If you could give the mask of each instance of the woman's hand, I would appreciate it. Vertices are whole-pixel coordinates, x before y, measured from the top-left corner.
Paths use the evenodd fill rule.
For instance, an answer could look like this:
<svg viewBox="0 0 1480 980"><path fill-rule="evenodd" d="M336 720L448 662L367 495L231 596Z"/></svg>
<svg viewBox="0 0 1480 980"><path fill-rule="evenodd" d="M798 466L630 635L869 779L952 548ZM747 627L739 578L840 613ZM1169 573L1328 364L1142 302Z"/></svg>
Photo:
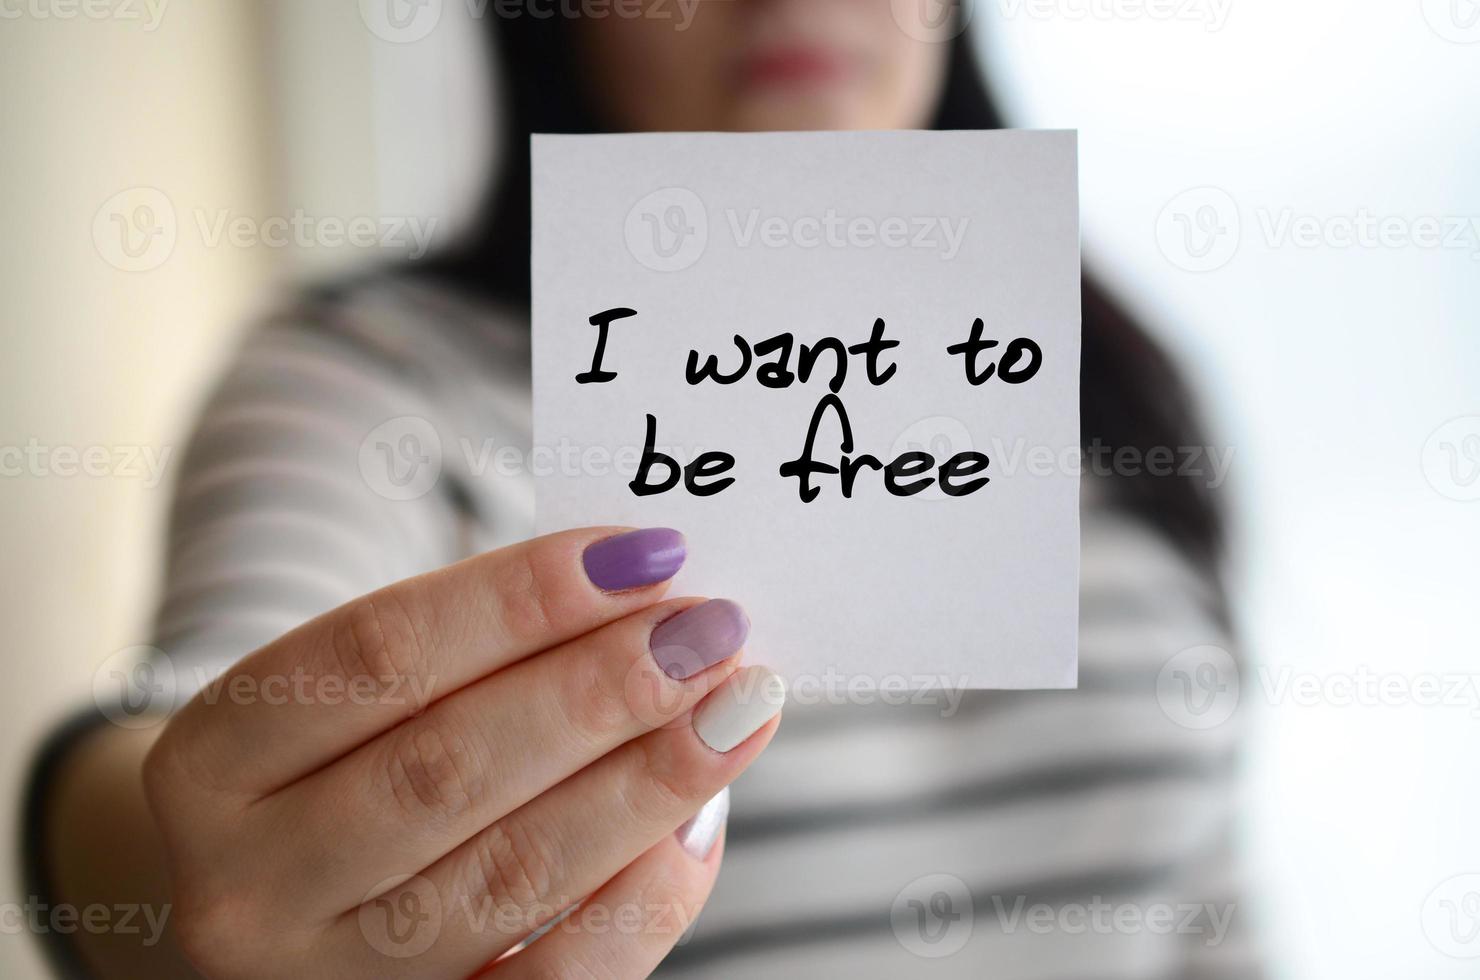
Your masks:
<svg viewBox="0 0 1480 980"><path fill-rule="evenodd" d="M175 930L189 957L209 977L464 977L489 968L496 976L646 976L675 944L706 899L719 866L722 816L709 807L697 825L682 826L756 758L774 731L785 686L764 668L737 669L748 625L740 609L728 601L659 600L685 553L676 531L606 529L565 532L487 554L387 587L313 620L245 659L173 717L145 763L145 785L172 863ZM540 938L495 964L573 903L581 904Z"/></svg>

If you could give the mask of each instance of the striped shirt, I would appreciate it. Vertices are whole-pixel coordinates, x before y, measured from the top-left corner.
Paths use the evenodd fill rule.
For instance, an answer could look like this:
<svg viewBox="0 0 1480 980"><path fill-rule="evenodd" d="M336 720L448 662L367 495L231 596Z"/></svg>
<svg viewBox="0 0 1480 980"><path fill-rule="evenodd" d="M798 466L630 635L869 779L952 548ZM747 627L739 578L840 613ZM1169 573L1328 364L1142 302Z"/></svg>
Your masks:
<svg viewBox="0 0 1480 980"><path fill-rule="evenodd" d="M1210 580L1154 529L1116 511L1086 483L1083 517L1079 690L934 695L912 704L791 703L773 745L734 786L724 870L699 923L659 971L662 977L762 977L1231 978L1257 975L1231 852L1237 719L1198 728L1167 703L1164 665L1184 648L1229 643ZM185 684L208 677L296 624L383 584L530 536L534 489L522 461L530 443L529 336L523 315L478 307L425 284L384 278L324 299L295 302L251 332L200 420L180 477L172 518L167 583L155 640ZM378 451L439 470L430 491L416 495L386 482Z"/></svg>

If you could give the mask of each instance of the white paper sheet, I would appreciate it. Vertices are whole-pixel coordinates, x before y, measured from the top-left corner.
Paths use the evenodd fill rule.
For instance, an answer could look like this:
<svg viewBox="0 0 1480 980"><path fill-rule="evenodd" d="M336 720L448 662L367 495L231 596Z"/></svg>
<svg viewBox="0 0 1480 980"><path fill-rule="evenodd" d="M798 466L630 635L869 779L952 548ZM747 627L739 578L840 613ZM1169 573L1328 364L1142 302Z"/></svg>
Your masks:
<svg viewBox="0 0 1480 980"><path fill-rule="evenodd" d="M1077 682L1078 522L1079 259L1076 138L1073 132L537 135L533 141L533 361L538 521L542 531L602 523L676 527L688 536L689 559L672 592L735 598L753 619L747 659L771 664L803 691L906 690L929 687L1062 688ZM910 497L888 493L882 472L863 467L847 500L838 475L814 474L815 500L802 503L798 478L781 476L780 465L798 457L839 358L822 352L811 379L779 389L761 385L756 372L777 358L753 354L750 372L732 385L685 380L690 349L728 374L742 363L736 333L753 347L783 332L795 335L788 369L798 371L798 346L831 336L848 346L867 340L878 318L898 346L878 353L877 371L896 368L883 384L870 384L863 355L850 354L839 396L853 435L852 453L889 462L905 451L930 452L937 468L959 452L985 453L988 482L966 495L948 496L937 481ZM631 490L650 415L655 418L655 445L684 464L706 451L731 454L734 468L698 481L734 478L722 492L698 497L684 486L640 497ZM977 318L998 346L983 353L978 368L1004 360L979 386L968 383L964 356L945 350L968 339ZM601 367L615 379L577 383L591 369L599 331L589 318L616 307L637 312L611 322ZM841 433L836 409L827 408L810 458L838 467ZM1036 343L1041 360L1023 347L1001 356L1016 337ZM1031 376L1006 384L1000 371Z"/></svg>

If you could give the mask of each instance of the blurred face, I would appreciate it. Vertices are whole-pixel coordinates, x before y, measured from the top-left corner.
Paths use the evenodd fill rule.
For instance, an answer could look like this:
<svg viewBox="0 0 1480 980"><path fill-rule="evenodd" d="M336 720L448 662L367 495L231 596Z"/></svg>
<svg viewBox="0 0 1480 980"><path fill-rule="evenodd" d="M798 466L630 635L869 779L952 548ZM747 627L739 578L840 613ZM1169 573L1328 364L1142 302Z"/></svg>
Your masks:
<svg viewBox="0 0 1480 980"><path fill-rule="evenodd" d="M928 123L942 84L948 51L945 34L923 41L919 29L906 33L896 21L890 0L653 0L628 9L640 15L578 19L579 48L599 107L612 127L627 130L710 130L731 131L919 128Z"/></svg>

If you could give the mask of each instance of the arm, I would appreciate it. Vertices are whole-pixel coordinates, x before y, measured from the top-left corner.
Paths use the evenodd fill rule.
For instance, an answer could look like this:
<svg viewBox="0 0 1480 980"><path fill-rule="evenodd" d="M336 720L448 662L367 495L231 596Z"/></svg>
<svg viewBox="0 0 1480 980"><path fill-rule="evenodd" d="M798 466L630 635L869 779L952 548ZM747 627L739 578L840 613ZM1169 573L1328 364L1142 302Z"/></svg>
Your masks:
<svg viewBox="0 0 1480 980"><path fill-rule="evenodd" d="M286 322L268 325L250 337L204 413L178 481L170 529L169 564L155 642L179 686L179 696L160 708L179 707L197 687L251 650L315 615L380 585L456 558L457 514L439 487L414 500L392 500L377 493L376 473L363 471L358 454L362 439L386 419L401 416L434 419L432 407L374 355L318 328ZM96 977L192 976L173 939L161 841L145 801L140 768L165 719L157 726L133 730L108 724L99 714L60 737L34 782L33 839L27 842L33 889L51 904L137 906L140 932L86 931L44 937L57 956ZM162 938L144 920L146 910L165 926Z"/></svg>
<svg viewBox="0 0 1480 980"><path fill-rule="evenodd" d="M36 836L28 845L41 848L39 867L31 888L43 901L68 903L80 909L95 903L111 909L130 909L127 928L47 936L54 961L66 976L183 978L196 976L178 949L169 921L172 912L162 843L144 797L141 773L144 759L160 729L130 730L92 723L71 744L47 780L45 799L38 801Z"/></svg>
<svg viewBox="0 0 1480 980"><path fill-rule="evenodd" d="M492 965L509 979L598 971L621 977L646 976L672 948L707 897L721 860L722 789L756 758L774 732L785 685L764 669L737 670L747 622L733 603L661 598L685 554L681 534L663 529L582 528L503 548L420 574L460 541L453 492L399 500L356 457L365 432L406 409L378 398L389 384L328 400L344 414L283 410L280 403L208 411L175 511L175 541L158 658L189 688L199 668L229 661L345 592L355 596L256 648L170 717L156 737L104 730L69 754L47 794L60 899L78 905L107 899L167 903L173 940L120 953L81 935L83 957L106 975L181 976L182 958L212 977L466 976ZM223 393L271 391L280 364L258 379L241 364ZM295 380L284 396L321 399L333 377ZM268 699L269 683L306 677L308 696ZM568 924L533 943L531 933L577 902ZM361 595L364 581L408 567L410 576ZM635 913L630 929L612 931L611 916ZM291 526L263 542L264 527Z"/></svg>

